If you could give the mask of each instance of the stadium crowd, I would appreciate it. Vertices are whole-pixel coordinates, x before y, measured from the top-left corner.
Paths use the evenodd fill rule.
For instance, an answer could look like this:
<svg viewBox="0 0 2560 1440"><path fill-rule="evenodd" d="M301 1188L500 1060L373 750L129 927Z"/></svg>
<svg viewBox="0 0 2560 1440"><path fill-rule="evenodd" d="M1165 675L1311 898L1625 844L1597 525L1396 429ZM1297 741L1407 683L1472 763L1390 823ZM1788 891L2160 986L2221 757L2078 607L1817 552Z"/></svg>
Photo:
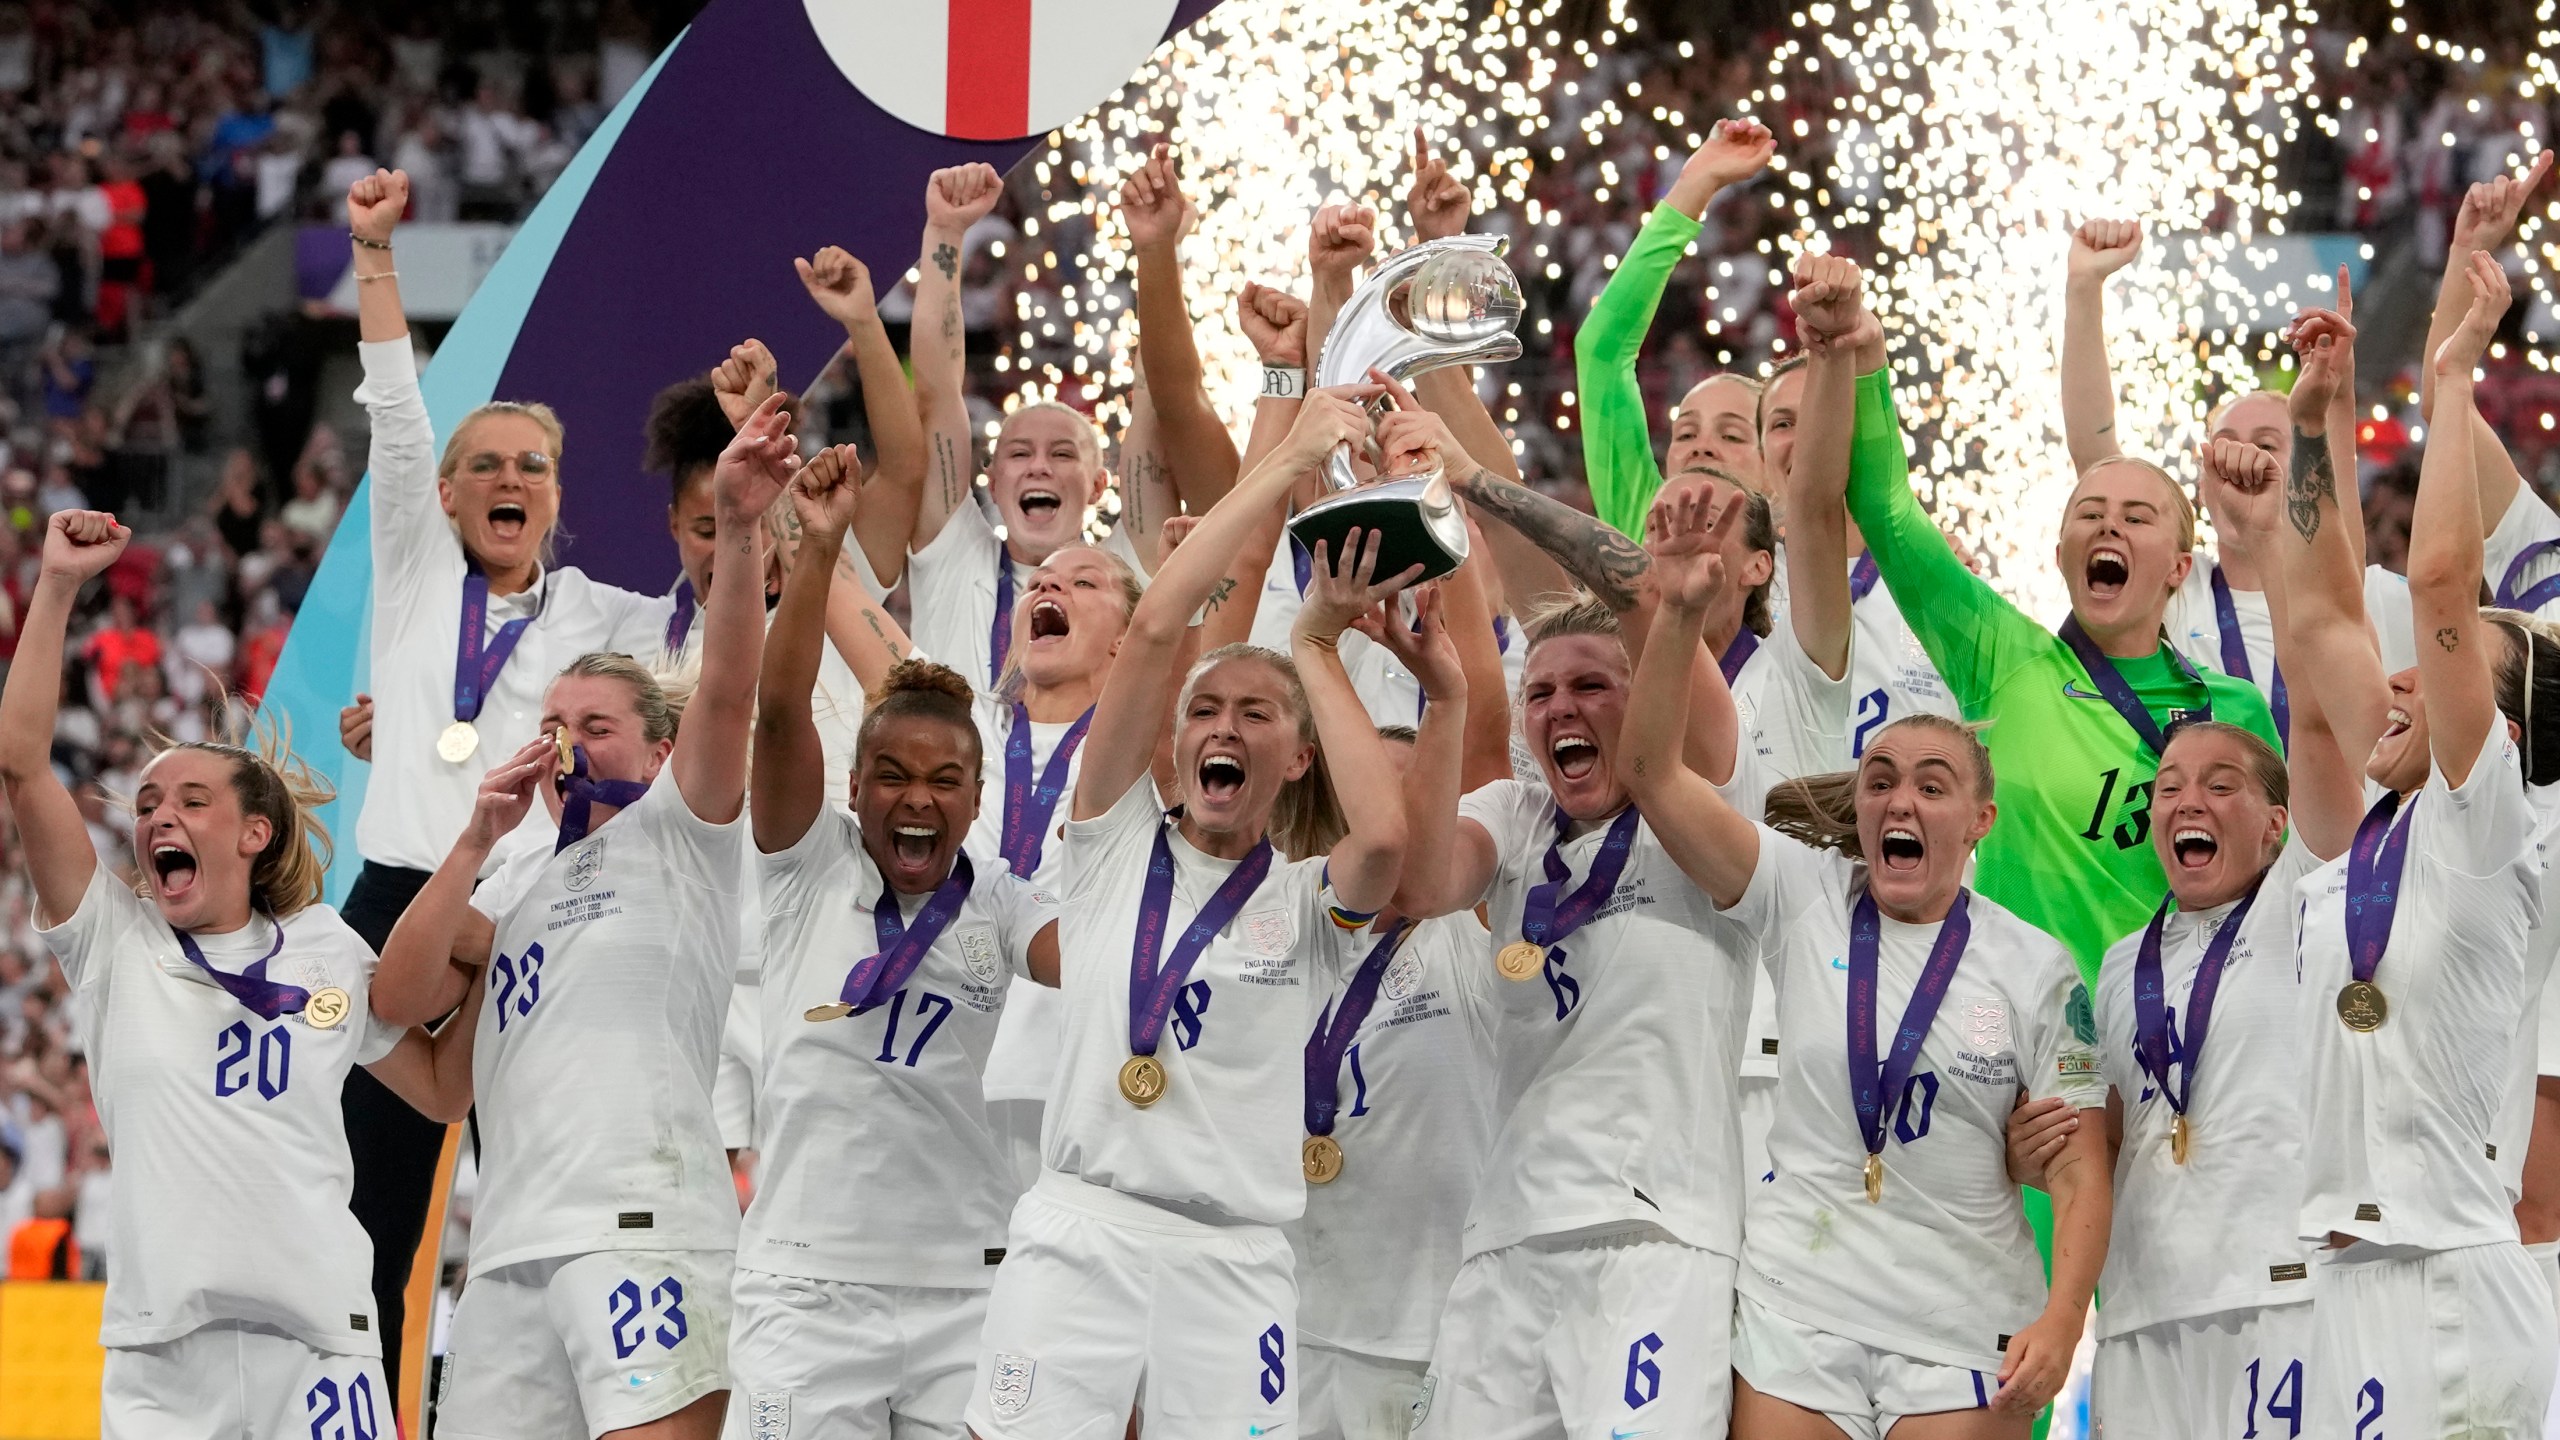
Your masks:
<svg viewBox="0 0 2560 1440"><path fill-rule="evenodd" d="M29 178L0 195L0 364L8 389L0 479L0 663L14 657L52 515L131 506L164 522L129 541L74 617L50 751L107 868L130 877L136 863L111 797L131 796L160 736L186 743L236 733L256 703L362 464L323 426L279 477L244 448L212 455L211 434L244 430L203 412L198 357L178 341L105 396L101 365L263 221L344 195L389 164L405 171L407 218L512 217L559 169L648 57L647 21L617 9L591 62L510 65L459 45L425 17L389 30L353 30L297 13L208 21L177 13L95 31L0 15L0 87L23 97L0 154ZM2469 187L2521 171L2530 139L2548 139L2551 113L2521 100L2498 63L2453 64L2323 29L2313 39L2324 94L2354 101L2336 141L2309 126L2287 160L2311 214L2444 264ZM0 832L0 1214L14 1275L114 1273L105 1215L114 1174L74 1032L68 982L39 937L25 844L14 818ZM1681 123L1637 114L1602 146L1541 169L1535 203L1567 220L1514 254L1527 300L1518 390L1495 407L1529 488L1587 513L1594 508L1575 361L1583 323L1692 159ZM1842 337L1807 325L1792 297L1838 298L1769 260L1779 219L1752 189L1736 186L1706 213L1694 253L1675 259L1634 374L1642 415L1665 415L1713 374L1785 360ZM1026 243L1020 217L1045 197L1018 175L958 248L955 296L965 336L966 433L984 436L1012 387L990 362L1013 342L1013 318L1042 303L1001 248ZM2417 353L2404 372L2349 398L2357 415L2368 561L2406 572L2424 447L2416 443L2428 356ZM2560 475L2552 428L2560 387L2524 359L2522 307L2499 317L2505 342L2472 401L2531 485L2549 495ZM1681 97L1690 115L1727 114L1767 52L1716 53L1700 36L1610 54L1601 81ZM817 467L835 443L881 446L855 341L803 399L796 448ZM898 352L914 354L917 298L901 285L878 304ZM208 487L173 484L170 458L194 453L216 471ZM1471 228L1531 236L1526 210L1475 215ZM1684 535L1714 524L1694 504L1657 522ZM1581 112L1551 103L1555 142L1572 144ZM1791 94L1788 114L1817 114L1827 95L1817 84ZM882 622L912 620L904 604L883 597Z"/></svg>

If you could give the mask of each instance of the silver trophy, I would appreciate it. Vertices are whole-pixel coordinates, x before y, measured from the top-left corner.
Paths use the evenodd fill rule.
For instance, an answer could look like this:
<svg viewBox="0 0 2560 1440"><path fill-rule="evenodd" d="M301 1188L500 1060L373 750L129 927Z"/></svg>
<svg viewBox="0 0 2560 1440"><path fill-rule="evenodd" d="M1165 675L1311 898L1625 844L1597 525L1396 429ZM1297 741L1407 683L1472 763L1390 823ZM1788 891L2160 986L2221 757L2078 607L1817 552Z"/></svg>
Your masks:
<svg viewBox="0 0 2560 1440"><path fill-rule="evenodd" d="M1509 361L1523 353L1515 329L1525 309L1518 281L1501 256L1507 248L1506 236L1465 234L1430 241L1399 252L1379 265L1341 309L1322 349L1315 382L1319 386L1361 383L1373 367L1399 382L1448 365ZM1319 540L1338 558L1345 534L1355 528L1380 534L1375 575L1384 579L1419 563L1427 580L1453 571L1469 554L1467 528L1445 475L1437 471L1381 476L1365 483L1356 479L1348 445L1329 461L1326 480L1334 493L1289 521L1289 533L1311 553ZM1383 399L1370 408L1383 414Z"/></svg>

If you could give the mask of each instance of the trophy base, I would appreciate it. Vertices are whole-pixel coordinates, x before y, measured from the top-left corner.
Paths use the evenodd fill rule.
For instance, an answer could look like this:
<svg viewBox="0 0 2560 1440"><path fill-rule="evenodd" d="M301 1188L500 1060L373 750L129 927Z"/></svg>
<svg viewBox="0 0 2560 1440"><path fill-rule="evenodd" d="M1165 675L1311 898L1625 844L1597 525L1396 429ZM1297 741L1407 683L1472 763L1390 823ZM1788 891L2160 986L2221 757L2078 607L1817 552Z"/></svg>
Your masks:
<svg viewBox="0 0 2560 1440"><path fill-rule="evenodd" d="M1418 476L1372 483L1334 494L1304 510L1287 524L1290 535L1311 554L1319 540L1334 554L1340 553L1343 536L1353 529L1380 534L1380 554L1372 575L1383 581L1415 565L1423 566L1422 580L1436 579L1455 570L1467 557L1469 549L1467 527L1445 485L1438 485L1436 476Z"/></svg>

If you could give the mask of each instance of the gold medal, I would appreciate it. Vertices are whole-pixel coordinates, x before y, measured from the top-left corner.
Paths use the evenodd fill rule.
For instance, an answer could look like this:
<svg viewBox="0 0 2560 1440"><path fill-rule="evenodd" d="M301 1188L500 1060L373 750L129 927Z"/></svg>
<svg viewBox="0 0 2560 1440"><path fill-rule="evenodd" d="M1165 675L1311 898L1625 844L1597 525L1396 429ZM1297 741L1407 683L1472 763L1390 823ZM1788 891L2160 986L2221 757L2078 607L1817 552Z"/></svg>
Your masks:
<svg viewBox="0 0 2560 1440"><path fill-rule="evenodd" d="M351 1006L350 997L346 991L334 986L326 986L309 991L302 1014L305 1023L317 1030L335 1029L347 1019Z"/></svg>
<svg viewBox="0 0 2560 1440"><path fill-rule="evenodd" d="M2388 1018L2389 1008L2386 998L2377 985L2370 981L2352 980L2338 992L2336 1007L2341 1022L2351 1030L2360 1033L2369 1033L2379 1029Z"/></svg>
<svg viewBox="0 0 2560 1440"><path fill-rule="evenodd" d="M1307 1183L1321 1185L1331 1183L1341 1175L1344 1167L1344 1154L1338 1143L1329 1135L1307 1136L1302 1145L1302 1170Z"/></svg>
<svg viewBox="0 0 2560 1440"><path fill-rule="evenodd" d="M459 764L467 760L476 750L479 743L479 736L475 725L470 721L456 720L440 733L436 745L437 755L448 763Z"/></svg>
<svg viewBox="0 0 2560 1440"><path fill-rule="evenodd" d="M1151 1106L1161 1099L1167 1088L1167 1074L1161 1062L1151 1055L1132 1055L1121 1068L1118 1075L1118 1088L1124 1099L1134 1106L1143 1109Z"/></svg>
<svg viewBox="0 0 2560 1440"><path fill-rule="evenodd" d="M553 732L557 755L558 773L564 777L575 773L575 756L572 743L565 728Z"/></svg>
<svg viewBox="0 0 2560 1440"><path fill-rule="evenodd" d="M2187 1164L2191 1142L2191 1129L2187 1117L2182 1113L2174 1116L2170 1134L2170 1147L2173 1163L2180 1165Z"/></svg>
<svg viewBox="0 0 2560 1440"><path fill-rule="evenodd" d="M804 1012L804 1020L811 1022L824 1022L843 1017L853 1012L854 1006L841 1002L830 1002L812 1007Z"/></svg>
<svg viewBox="0 0 2560 1440"><path fill-rule="evenodd" d="M1519 941L1505 946L1497 953L1496 966L1498 973L1507 980L1522 981L1538 975L1543 968L1544 952L1542 947L1526 941Z"/></svg>
<svg viewBox="0 0 2560 1440"><path fill-rule="evenodd" d="M1870 1153L1866 1158L1864 1169L1864 1187L1867 1201L1871 1204L1880 1203L1885 1170L1879 1155Z"/></svg>

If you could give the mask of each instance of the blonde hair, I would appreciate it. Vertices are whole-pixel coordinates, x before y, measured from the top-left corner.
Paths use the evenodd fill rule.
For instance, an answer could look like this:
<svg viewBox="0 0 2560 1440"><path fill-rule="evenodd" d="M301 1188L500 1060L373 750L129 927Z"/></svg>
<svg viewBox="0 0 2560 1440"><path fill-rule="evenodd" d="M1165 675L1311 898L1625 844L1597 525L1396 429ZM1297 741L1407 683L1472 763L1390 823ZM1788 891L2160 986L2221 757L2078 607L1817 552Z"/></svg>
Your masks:
<svg viewBox="0 0 2560 1440"><path fill-rule="evenodd" d="M452 429L440 458L437 472L439 480L450 480L462 462L462 441L474 423L486 418L513 416L528 419L542 429L550 446L556 486L560 475L561 453L565 446L565 429L555 410L541 402L491 401L472 409ZM540 540L540 563L547 570L556 566L556 542L563 531L555 508L553 523ZM447 517L459 537L458 523Z"/></svg>
<svg viewBox="0 0 2560 1440"><path fill-rule="evenodd" d="M2209 437L2233 408L2251 399L2265 398L2274 400L2289 418L2290 397L2284 394L2264 387L2228 396L2210 408L2206 415L2206 432Z"/></svg>
<svg viewBox="0 0 2560 1440"><path fill-rule="evenodd" d="M1284 784L1275 801L1268 830L1275 847L1294 860L1325 853L1347 833L1347 824L1336 801L1304 686L1294 663L1287 654L1242 642L1224 645L1199 658L1186 676L1178 694L1175 713L1177 726L1203 676L1228 661L1263 663L1281 678L1284 697L1294 713L1300 742L1314 748L1311 764L1301 776Z"/></svg>
<svg viewBox="0 0 2560 1440"><path fill-rule="evenodd" d="M1524 656L1550 640L1579 635L1605 638L1623 645L1622 629L1616 612L1587 591L1552 593L1540 599L1521 620L1525 641Z"/></svg>
<svg viewBox="0 0 2560 1440"><path fill-rule="evenodd" d="M1074 432L1079 453L1087 465L1099 469L1102 464L1103 449L1101 436L1089 417L1064 403L1051 398L1027 402L1008 412L1000 422L994 439L995 445L1000 446L1015 424L1024 416L1043 411L1055 412L1069 417L1076 423Z"/></svg>
<svg viewBox="0 0 2560 1440"><path fill-rule="evenodd" d="M616 652L589 652L572 661L555 676L553 681L570 678L597 678L622 682L632 688L635 709L642 721L644 738L652 743L674 739L679 732L684 710L699 679L695 674L661 675L628 655Z"/></svg>
<svg viewBox="0 0 2560 1440"><path fill-rule="evenodd" d="M1863 860L1855 809L1859 773L1855 770L1796 777L1781 782L1770 791L1765 802L1765 820L1772 829L1817 849L1835 849L1850 859ZM1975 798L1983 802L1992 798L1995 787L1992 757L1980 737L1981 727L1931 712L1920 712L1889 723L1877 734L1877 740L1907 726L1921 728L1959 739L1973 766Z"/></svg>
<svg viewBox="0 0 2560 1440"><path fill-rule="evenodd" d="M1099 545L1080 540L1053 552L1049 560L1075 549L1089 550L1104 562L1106 568L1118 583L1123 604L1122 619L1125 628L1144 592L1144 583L1122 558ZM1009 702L1020 698L1024 684L1021 651L1018 647L1008 647L1007 661L994 685L993 692L997 698ZM1005 623L1012 624L1009 615Z"/></svg>
<svg viewBox="0 0 2560 1440"><path fill-rule="evenodd" d="M293 752L288 718L269 719L263 711L245 735L236 733L224 740L176 742L154 733L155 759L180 751L207 753L230 763L230 785L245 817L263 818L270 824L270 838L252 863L250 879L251 907L280 921L321 902L334 849L332 839L315 812L335 799L336 790ZM143 864L135 891L145 899L151 898L151 870Z"/></svg>
<svg viewBox="0 0 2560 1440"><path fill-rule="evenodd" d="M2076 500L2078 484L2102 468L2113 465L2127 465L2141 470L2157 478L2174 498L2173 513L2182 552L2192 552L2196 545L2197 518L2195 506L2184 485L2159 464L2133 456L2119 453L2102 457L2082 468L2075 482L2074 496Z"/></svg>

